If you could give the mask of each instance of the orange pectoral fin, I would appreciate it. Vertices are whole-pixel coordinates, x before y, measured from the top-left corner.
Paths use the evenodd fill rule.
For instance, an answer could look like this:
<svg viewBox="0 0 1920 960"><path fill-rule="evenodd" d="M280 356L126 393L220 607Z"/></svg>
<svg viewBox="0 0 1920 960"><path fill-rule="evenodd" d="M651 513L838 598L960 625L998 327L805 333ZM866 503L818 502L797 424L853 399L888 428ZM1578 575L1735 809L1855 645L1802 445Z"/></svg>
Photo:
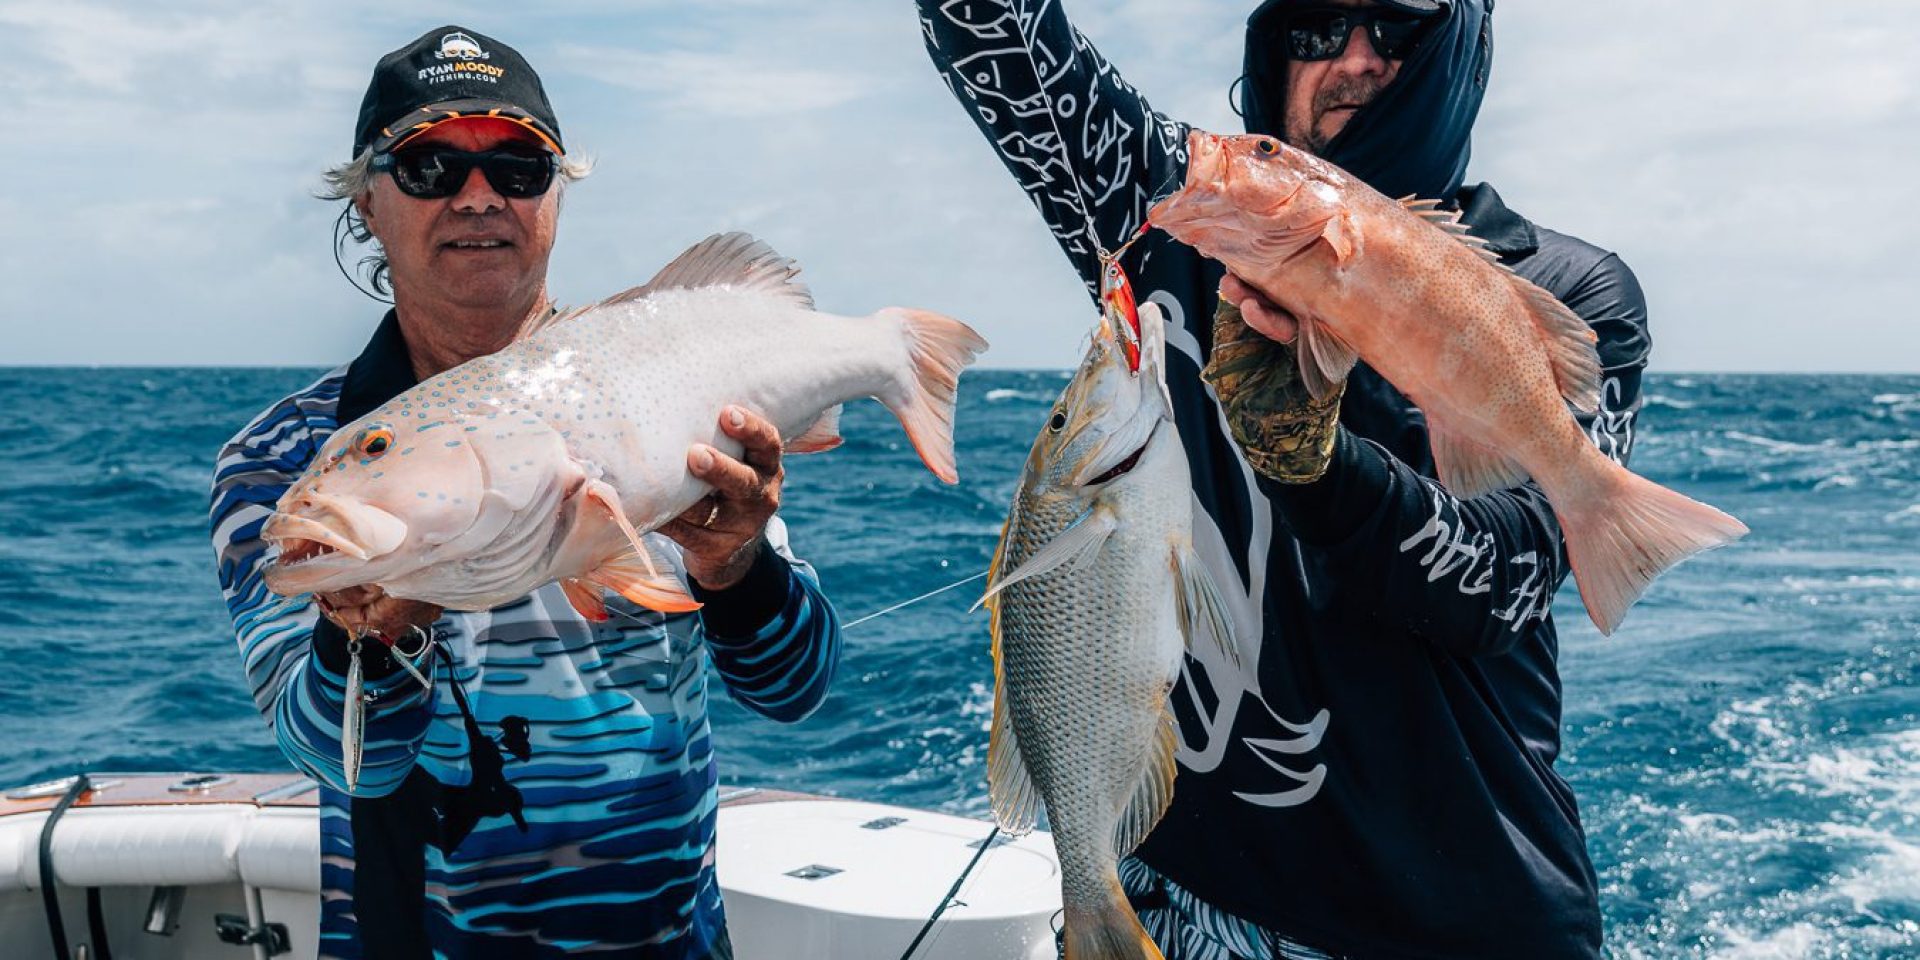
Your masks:
<svg viewBox="0 0 1920 960"><path fill-rule="evenodd" d="M610 618L601 595L599 587L577 578L569 578L560 581L563 591L573 608L589 621L602 623Z"/></svg>
<svg viewBox="0 0 1920 960"><path fill-rule="evenodd" d="M688 612L702 607L673 572L674 564L666 557L657 554L658 548L648 542L632 525L625 515L616 490L603 481L595 480L587 484L584 493L586 499L604 509L626 537L634 552L606 562L586 575L585 580L613 590L634 603L665 613Z"/></svg>
<svg viewBox="0 0 1920 960"><path fill-rule="evenodd" d="M703 605L693 598L681 581L670 573L664 572L643 552L611 560L587 575L586 580L613 590L634 603L664 613L682 613L699 609Z"/></svg>

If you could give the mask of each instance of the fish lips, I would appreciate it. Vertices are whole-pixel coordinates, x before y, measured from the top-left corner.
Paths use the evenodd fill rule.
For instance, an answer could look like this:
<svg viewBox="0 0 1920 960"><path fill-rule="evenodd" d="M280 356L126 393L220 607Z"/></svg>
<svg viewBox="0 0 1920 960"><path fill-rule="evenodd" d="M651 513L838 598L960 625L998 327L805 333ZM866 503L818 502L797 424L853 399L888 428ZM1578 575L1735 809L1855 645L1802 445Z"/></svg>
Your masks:
<svg viewBox="0 0 1920 960"><path fill-rule="evenodd" d="M393 554L404 544L409 530L406 523L389 512L365 503L344 504L327 497L304 497L299 513L276 512L262 529L262 538L280 548L280 555L268 564L263 574L269 589L283 597L368 583L368 565Z"/></svg>
<svg viewBox="0 0 1920 960"><path fill-rule="evenodd" d="M1216 135L1197 129L1190 131L1187 141L1188 164L1185 182L1171 193L1152 204L1147 215L1148 221L1158 227L1182 221L1191 213L1187 210L1199 196L1220 193L1224 188L1227 171L1227 153L1223 139Z"/></svg>

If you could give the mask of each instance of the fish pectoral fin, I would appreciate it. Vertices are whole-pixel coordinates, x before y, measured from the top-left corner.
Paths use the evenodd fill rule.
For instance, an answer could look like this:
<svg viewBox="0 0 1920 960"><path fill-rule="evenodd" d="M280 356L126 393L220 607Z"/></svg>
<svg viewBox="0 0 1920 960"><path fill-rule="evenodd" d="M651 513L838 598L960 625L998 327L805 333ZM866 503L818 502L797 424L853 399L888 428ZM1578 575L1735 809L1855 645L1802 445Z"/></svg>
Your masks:
<svg viewBox="0 0 1920 960"><path fill-rule="evenodd" d="M603 586L644 607L664 613L682 613L700 609L702 604L694 599L683 582L671 572L672 564L663 556L648 556L658 548L646 545L641 553L625 555L608 561L584 577L588 582Z"/></svg>
<svg viewBox="0 0 1920 960"><path fill-rule="evenodd" d="M1037 788L1025 764L1011 720L1005 683L996 679L994 712L990 733L987 775L991 805L996 821L1002 829L1013 835L1025 835L1037 825L1041 801ZM996 673L1001 673L996 642Z"/></svg>
<svg viewBox="0 0 1920 960"><path fill-rule="evenodd" d="M802 454L821 452L835 448L844 442L838 427L844 405L836 405L826 410L808 429L783 443L785 453Z"/></svg>
<svg viewBox="0 0 1920 960"><path fill-rule="evenodd" d="M664 613L675 613L696 610L701 606L674 572L676 565L653 543L644 538L632 525L625 515L616 490L603 480L593 480L586 484L583 494L589 508L600 508L617 524L633 549L632 553L611 559L586 575L585 580L613 590L636 604Z"/></svg>
<svg viewBox="0 0 1920 960"><path fill-rule="evenodd" d="M1358 360L1357 353L1328 328L1325 323L1310 315L1301 315L1297 317L1299 331L1296 340L1296 353L1302 380L1312 397L1318 401L1325 401L1338 390Z"/></svg>
<svg viewBox="0 0 1920 960"><path fill-rule="evenodd" d="M1000 574L972 609L976 609L1012 584L1044 574L1070 563L1080 562L1095 555L1117 527L1117 521L1108 511L1096 506L1013 570Z"/></svg>
<svg viewBox="0 0 1920 960"><path fill-rule="evenodd" d="M1602 370L1597 353L1597 334L1591 327L1548 291L1514 274L1508 278L1525 303L1550 361L1560 395L1577 410L1584 413L1596 412L1600 407Z"/></svg>
<svg viewBox="0 0 1920 960"><path fill-rule="evenodd" d="M1177 769L1175 754L1177 740L1175 719L1169 706L1163 704L1160 721L1157 725L1144 769L1127 805L1115 827L1114 843L1116 856L1123 859L1143 842L1162 817L1172 800Z"/></svg>
<svg viewBox="0 0 1920 960"><path fill-rule="evenodd" d="M1343 208L1328 220L1321 230L1320 239L1325 241L1335 256L1335 264L1344 264L1357 252L1360 239L1359 231L1355 228L1350 214Z"/></svg>
<svg viewBox="0 0 1920 960"><path fill-rule="evenodd" d="M1189 651L1204 641L1214 644L1237 669L1241 664L1232 626L1233 620L1211 574L1190 545L1179 545L1174 549L1172 559L1177 607L1184 637Z"/></svg>
<svg viewBox="0 0 1920 960"><path fill-rule="evenodd" d="M586 619L593 622L604 622L610 618L598 586L579 578L568 578L559 581L565 595L572 607Z"/></svg>
<svg viewBox="0 0 1920 960"><path fill-rule="evenodd" d="M1529 479L1529 472L1520 463L1493 449L1450 429L1444 423L1430 416L1428 426L1430 444L1438 477L1450 494L1459 499L1467 499L1522 484Z"/></svg>

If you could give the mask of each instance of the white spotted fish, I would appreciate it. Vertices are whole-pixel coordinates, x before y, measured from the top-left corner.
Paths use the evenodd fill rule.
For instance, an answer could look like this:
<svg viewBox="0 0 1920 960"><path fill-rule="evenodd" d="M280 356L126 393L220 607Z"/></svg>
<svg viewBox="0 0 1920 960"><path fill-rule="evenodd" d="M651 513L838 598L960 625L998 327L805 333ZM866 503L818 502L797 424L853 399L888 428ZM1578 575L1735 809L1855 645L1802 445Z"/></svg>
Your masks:
<svg viewBox="0 0 1920 960"><path fill-rule="evenodd" d="M712 236L684 253L644 286L535 325L508 347L437 375L336 432L282 499L262 533L281 550L264 574L269 588L285 596L377 583L387 594L461 610L491 609L557 580L583 615L604 620L603 587L653 609L680 612L698 607L645 534L684 512L710 490L687 469L688 450L700 442L737 457L742 446L717 428L723 407L736 403L773 422L792 453L816 452L838 446L840 404L871 395L896 413L927 467L946 482L957 482L952 436L957 377L986 343L965 324L933 313L896 307L855 319L816 312L793 263L745 233Z"/></svg>

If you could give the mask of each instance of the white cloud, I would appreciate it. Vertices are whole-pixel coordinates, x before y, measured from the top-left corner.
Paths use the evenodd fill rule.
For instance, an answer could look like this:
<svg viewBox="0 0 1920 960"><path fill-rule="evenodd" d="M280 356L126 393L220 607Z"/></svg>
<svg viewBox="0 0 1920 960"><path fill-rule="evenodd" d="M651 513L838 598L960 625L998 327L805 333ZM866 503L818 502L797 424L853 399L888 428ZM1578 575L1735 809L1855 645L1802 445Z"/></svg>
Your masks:
<svg viewBox="0 0 1920 960"><path fill-rule="evenodd" d="M453 20L514 44L540 68L571 144L597 155L601 169L570 195L553 267L556 294L578 303L640 281L688 242L720 229L751 228L803 263L823 307L854 314L897 302L942 310L976 323L994 343L992 365L1069 366L1089 315L1084 293L1031 208L926 62L916 11L904 0L559 3L528 9L504 0L457 2L428 20L374 0L285 5L196 0L166 5L0 0L0 86L9 96L8 143L28 142L45 162L0 198L0 362L329 363L352 354L379 311L337 277L327 245L333 209L309 197L322 166L342 159L368 70L380 53ZM1844 3L1623 0L1607 4L1501 4L1493 85L1476 139L1475 169L1529 216L1621 252L1641 275L1654 306L1659 369L1920 369L1920 272L1910 267L1920 186L1907 167L1920 147L1920 31L1903 0ZM1236 129L1225 91L1241 67L1241 24L1253 0L1073 0L1067 6L1093 41L1163 111L1213 129Z"/></svg>
<svg viewBox="0 0 1920 960"><path fill-rule="evenodd" d="M806 66L769 63L759 55L746 52L717 53L690 51L643 52L570 44L559 47L560 56L569 62L569 69L610 85L651 95L650 105L732 119L754 119L825 110L852 103L873 86L873 81L856 73Z"/></svg>

